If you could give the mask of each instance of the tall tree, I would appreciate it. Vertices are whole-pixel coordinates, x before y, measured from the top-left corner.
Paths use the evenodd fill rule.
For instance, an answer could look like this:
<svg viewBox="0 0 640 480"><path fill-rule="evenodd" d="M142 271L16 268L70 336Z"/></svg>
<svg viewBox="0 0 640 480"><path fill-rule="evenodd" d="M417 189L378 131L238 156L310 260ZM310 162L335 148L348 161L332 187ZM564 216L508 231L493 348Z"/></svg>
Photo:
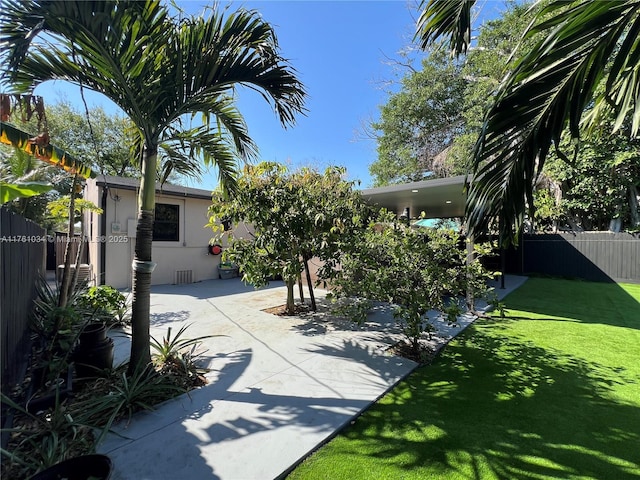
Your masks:
<svg viewBox="0 0 640 480"><path fill-rule="evenodd" d="M429 48L419 70L410 69L402 79L399 92L391 95L386 104L381 107L380 120L372 124L372 129L378 132L377 139L378 159L369 166L376 185L443 177L468 173L473 146L481 128L483 118L490 105L492 95L509 67L511 56L523 33L533 17L529 4L508 2L502 15L479 26L474 47L463 61L452 59L440 45Z"/></svg>
<svg viewBox="0 0 640 480"><path fill-rule="evenodd" d="M173 141L189 152L192 160L216 165L222 182L229 189L235 189L236 160L253 157L256 148L249 135L243 118L235 106L234 89L242 84L258 91L274 108L283 126L294 124L296 114L303 111L304 90L287 61L280 55L275 31L254 11L219 12L211 9L208 16L173 18L158 0L136 1L65 2L8 0L4 2L1 43L6 56L3 66L3 76L9 78L14 89L26 92L44 81L59 79L102 93L122 109L138 129L143 149L133 272L132 338L129 372L150 362L149 316L151 275L155 267L151 254L154 215L156 171L159 143ZM187 120L199 115L203 122L191 127L183 127Z"/></svg>
<svg viewBox="0 0 640 480"><path fill-rule="evenodd" d="M475 176L468 195L467 218L472 231L485 229L491 218L499 218L500 238L503 243L517 242L527 208L533 206L533 187L551 150L559 148L562 134L567 128L573 139L578 139L586 108L594 104L594 113L586 122L594 122L609 106L615 109L614 131L628 118L631 122L630 137L636 138L640 127L640 102L637 97L640 86L640 4L634 1L598 1L582 0L571 2L557 0L543 3L523 37L523 41L534 41L531 51L517 58L515 65L501 84L483 123L481 132L474 149L473 171ZM474 0L423 0L417 33L424 48L444 36L455 56L465 53L471 44L471 22ZM602 95L595 92L602 81L604 85Z"/></svg>
<svg viewBox="0 0 640 480"><path fill-rule="evenodd" d="M137 168L137 163L132 163L130 152L132 140L129 135L133 126L128 118L117 115L109 115L100 107L92 107L83 112L74 107L67 99L47 106L47 116L50 135L60 147L70 151L90 165L94 171L108 175L125 176L136 176L140 173Z"/></svg>
<svg viewBox="0 0 640 480"><path fill-rule="evenodd" d="M440 153L451 145L454 138L463 132L463 105L466 82L461 73L461 65L448 59L444 52L435 50L422 61L422 70L412 71L403 77L400 91L390 96L386 104L380 108L380 120L371 124L372 129L380 133L376 135L378 158L368 167L376 186L422 180L430 176L441 177L464 172L458 172L455 167L438 161Z"/></svg>
<svg viewBox="0 0 640 480"><path fill-rule="evenodd" d="M612 133L613 118L609 117L598 126L585 134L581 140L578 154L571 158L569 162L551 152L541 176L545 181L535 190L536 212L536 227L538 228L551 221L551 228L564 225L577 230L611 230L618 231L623 228L636 229L640 226L640 211L638 205L638 198L640 187L640 139L629 138L630 122L625 122L619 131ZM566 134L561 144L561 150L568 150L570 146L570 137Z"/></svg>
<svg viewBox="0 0 640 480"><path fill-rule="evenodd" d="M131 140L126 137L131 127L130 121L123 117L107 115L101 107L88 109L88 116L77 110L69 101L64 101L46 105L47 132L52 143L73 155L96 172L109 175L128 176L139 176L139 170L131 162L130 148ZM3 155L0 169L15 177L22 177L47 182L53 185L53 190L46 195L20 199L10 203L9 208L36 222L49 230L55 227L56 223L47 215L46 208L47 202L60 196L68 194L71 187L72 177L59 168L51 166L20 150L7 145L0 145L0 151ZM20 116L14 114L11 120L18 128L35 136L41 132L37 119L32 117L29 121L21 121Z"/></svg>

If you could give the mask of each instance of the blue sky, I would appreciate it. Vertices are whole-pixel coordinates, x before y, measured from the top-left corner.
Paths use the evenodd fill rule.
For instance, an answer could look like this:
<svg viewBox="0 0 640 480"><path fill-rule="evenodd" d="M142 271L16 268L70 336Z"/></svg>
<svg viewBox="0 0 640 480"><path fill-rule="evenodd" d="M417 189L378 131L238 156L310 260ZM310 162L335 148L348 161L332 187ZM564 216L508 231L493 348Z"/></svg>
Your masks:
<svg viewBox="0 0 640 480"><path fill-rule="evenodd" d="M231 3L232 8L241 6L259 11L265 20L274 25L282 53L297 71L309 95L306 103L307 115L299 117L296 125L284 130L270 107L257 93L240 91L238 105L247 122L250 134L258 146L260 153L259 159L289 164L293 168L300 166L316 166L321 169L331 165L346 166L349 180L360 180L363 188L372 185L367 166L376 159L375 141L362 139L357 133L370 120L377 117L380 105L385 103L387 95L381 85L393 79L395 70L389 63L389 58L396 58L399 51L411 43L415 27L415 10L410 10L411 0L365 1L352 1L263 0ZM49 103L57 101L64 93L73 102L78 94L58 83L39 86L36 91ZM201 12L205 2L176 0L187 13L197 14ZM213 190L218 183L212 172L200 183L188 182L192 186ZM109 110L101 96L87 96L89 105L102 105ZM501 1L489 2L490 10L504 6Z"/></svg>

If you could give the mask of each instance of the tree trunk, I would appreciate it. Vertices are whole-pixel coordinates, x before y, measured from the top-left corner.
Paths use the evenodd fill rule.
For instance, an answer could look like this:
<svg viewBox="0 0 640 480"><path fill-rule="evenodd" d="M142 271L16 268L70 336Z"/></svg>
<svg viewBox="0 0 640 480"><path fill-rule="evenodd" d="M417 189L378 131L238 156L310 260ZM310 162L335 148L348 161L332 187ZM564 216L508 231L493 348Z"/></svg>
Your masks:
<svg viewBox="0 0 640 480"><path fill-rule="evenodd" d="M70 193L69 212L69 219L67 237L67 242L65 252L64 264L62 282L59 290L58 307L66 307L69 295L69 289L71 282L70 270L71 260L71 247L74 236L75 201L75 192L77 183L78 175L76 174L73 179Z"/></svg>
<svg viewBox="0 0 640 480"><path fill-rule="evenodd" d="M309 295L310 295L312 311L317 311L317 309L314 292L313 290L313 286L310 274L308 262L308 257L306 254L304 257L304 264L306 275L307 282L309 290Z"/></svg>
<svg viewBox="0 0 640 480"><path fill-rule="evenodd" d="M294 290L295 280L288 279L285 281L287 289L287 298L285 310L287 314L292 315L295 313Z"/></svg>
<svg viewBox="0 0 640 480"><path fill-rule="evenodd" d="M633 228L640 226L640 211L638 199L638 188L634 185L630 185L628 190L629 200L630 214L631 224Z"/></svg>
<svg viewBox="0 0 640 480"><path fill-rule="evenodd" d="M299 294L301 302L304 303L304 294L302 280L301 274L298 274L298 278L297 281L299 290Z"/></svg>
<svg viewBox="0 0 640 480"><path fill-rule="evenodd" d="M84 215L82 211L80 213L80 222L81 226L80 231L80 242L77 249L75 264L75 268L68 292L69 298L77 285L79 274L80 267L83 253L84 253L86 228L85 224Z"/></svg>
<svg viewBox="0 0 640 480"><path fill-rule="evenodd" d="M151 276L155 265L152 261L152 250L153 228L155 209L155 181L157 157L157 147L151 149L145 147L142 165L142 176L138 200L139 208L137 220L135 252L132 268L133 272L132 301L132 334L131 351L128 374L132 375L138 368L144 368L151 362L150 347L150 302Z"/></svg>
<svg viewBox="0 0 640 480"><path fill-rule="evenodd" d="M467 255L466 256L466 304L468 311L473 312L475 311L475 293L472 286L472 279L471 266L475 259L474 244L475 240L473 236L469 235L466 240ZM499 246L502 248L502 245Z"/></svg>

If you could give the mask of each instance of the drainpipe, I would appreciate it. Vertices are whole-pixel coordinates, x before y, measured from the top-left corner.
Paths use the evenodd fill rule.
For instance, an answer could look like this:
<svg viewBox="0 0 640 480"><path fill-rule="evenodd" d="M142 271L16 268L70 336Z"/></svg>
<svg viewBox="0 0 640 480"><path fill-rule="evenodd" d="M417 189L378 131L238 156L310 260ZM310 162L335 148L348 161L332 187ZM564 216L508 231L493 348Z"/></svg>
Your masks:
<svg viewBox="0 0 640 480"><path fill-rule="evenodd" d="M100 222L99 236L100 241L106 238L107 222L107 208L108 186L106 185L102 188L101 207L103 211ZM98 276L98 282L101 286L105 284L106 264L106 241L101 241L99 242L100 248L100 272Z"/></svg>

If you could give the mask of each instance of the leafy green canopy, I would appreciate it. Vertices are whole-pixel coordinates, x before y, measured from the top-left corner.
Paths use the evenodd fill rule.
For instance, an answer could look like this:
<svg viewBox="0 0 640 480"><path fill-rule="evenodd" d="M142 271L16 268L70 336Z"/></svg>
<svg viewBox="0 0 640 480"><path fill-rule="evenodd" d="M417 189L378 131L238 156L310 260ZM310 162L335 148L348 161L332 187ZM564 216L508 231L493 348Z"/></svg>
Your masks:
<svg viewBox="0 0 640 480"><path fill-rule="evenodd" d="M337 301L337 311L360 323L364 322L373 302L387 302L393 306L395 316L415 355L419 353L421 340L435 330L425 316L431 311L436 311L445 316L450 323L455 323L468 295L485 296L488 292L486 281L494 275L487 271L480 262L480 258L491 253L490 244L474 244L474 258L467 258L466 240L453 230L433 228L415 228L402 224L394 223L381 212L380 221L370 225L340 251L339 266L327 264L321 272L322 276L330 279L332 287L330 296Z"/></svg>
<svg viewBox="0 0 640 480"><path fill-rule="evenodd" d="M305 267L305 261L317 257L324 262L334 262L338 257L340 249L367 225L374 212L353 188L354 183L343 180L344 168L330 167L323 174L308 168L289 173L284 166L273 162L265 162L255 166L247 166L238 181L238 190L229 196L222 191L214 192L209 226L213 228L216 235L215 241L223 242L225 238L229 238L229 248L224 252L225 258L237 264L243 274L243 279L257 287L264 286L272 277L281 276L289 288L288 307L293 308L293 286ZM224 232L222 222L231 224L233 228Z"/></svg>
<svg viewBox="0 0 640 480"><path fill-rule="evenodd" d="M378 159L370 165L370 171L377 186L394 183L444 177L469 173L473 146L482 126L482 120L491 103L492 96L509 67L512 54L533 16L528 4L508 3L504 12L500 17L482 24L478 29L474 47L463 61L450 58L442 47L437 45L429 48L419 70L415 70L411 67L401 80L400 92L390 95L387 103L380 108L380 120L370 125L376 132Z"/></svg>
<svg viewBox="0 0 640 480"><path fill-rule="evenodd" d="M370 126L379 133L377 140L378 159L369 166L369 170L374 178L376 186L422 180L430 176L439 177L465 173L464 169L457 168L439 161L437 156L450 145L455 137L463 133L463 114L464 94L467 83L461 75L461 65L446 58L443 52L436 51L422 61L422 70L410 73L402 79L402 88L398 93L391 95L387 103L381 107L380 120Z"/></svg>
<svg viewBox="0 0 640 480"><path fill-rule="evenodd" d="M584 110L593 104L595 112L589 120L593 121L608 104L616 110L615 129L621 126L626 117L631 119L631 136L636 138L640 124L640 104L637 100L640 87L640 35L640 4L634 1L597 1L582 0L573 2L557 1L543 3L523 37L524 41L533 41L533 46L527 53L517 55L515 65L500 85L492 105L484 120L480 136L475 146L473 165L474 180L468 195L467 216L471 231L485 230L491 218L499 218L501 239L503 243L517 242L527 208L533 206L533 187L550 151L560 145L562 134L567 127L572 137L578 139ZM471 10L475 2L467 0L430 1L422 3L424 9L418 23L418 34L424 46L444 36L455 55L466 52L470 44ZM605 86L603 93L597 96L596 89L602 81Z"/></svg>

